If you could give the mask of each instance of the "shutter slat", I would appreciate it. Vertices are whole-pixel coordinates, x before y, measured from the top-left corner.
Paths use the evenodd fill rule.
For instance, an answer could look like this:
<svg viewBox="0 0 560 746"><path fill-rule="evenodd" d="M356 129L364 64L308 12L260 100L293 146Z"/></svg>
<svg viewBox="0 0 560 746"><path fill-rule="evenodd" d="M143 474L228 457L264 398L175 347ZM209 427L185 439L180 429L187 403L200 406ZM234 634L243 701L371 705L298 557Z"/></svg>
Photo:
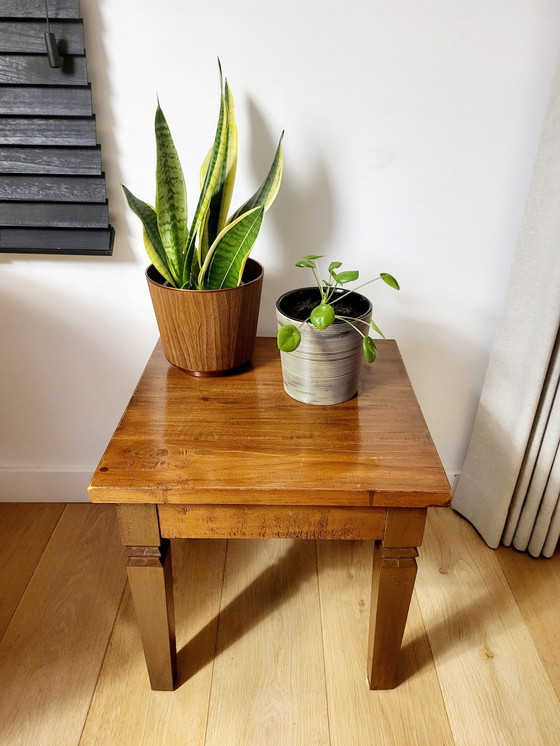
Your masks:
<svg viewBox="0 0 560 746"><path fill-rule="evenodd" d="M0 173L47 173L52 174L101 175L101 150L99 146L88 148L80 148L62 147L58 148L40 147L0 147Z"/></svg>
<svg viewBox="0 0 560 746"><path fill-rule="evenodd" d="M2 0L0 12L1 17L30 18L45 18L45 4L44 0ZM50 19L59 18L80 18L79 0L48 0L48 11Z"/></svg>
<svg viewBox="0 0 560 746"><path fill-rule="evenodd" d="M8 87L0 88L0 115L83 116L92 116L92 98L90 86L82 87L34 87Z"/></svg>
<svg viewBox="0 0 560 746"><path fill-rule="evenodd" d="M17 227L22 225L30 227L88 228L106 228L108 224L108 204L82 203L77 204L69 203L62 203L0 202L0 227Z"/></svg>
<svg viewBox="0 0 560 746"><path fill-rule="evenodd" d="M6 117L1 122L1 133L0 140L2 144L24 145L81 146L92 146L96 145L95 117L75 119L35 118Z"/></svg>
<svg viewBox="0 0 560 746"><path fill-rule="evenodd" d="M18 228L0 228L0 251L12 253L30 253L79 254L89 254L108 255L112 253L113 233L112 228L102 229L62 229Z"/></svg>
<svg viewBox="0 0 560 746"><path fill-rule="evenodd" d="M46 53L44 34L47 29L45 17L40 21L0 21L0 49L4 53L35 53L42 54ZM82 20L70 21L50 21L50 29L55 35L60 54L75 55L84 55L84 41L83 24Z"/></svg>
<svg viewBox="0 0 560 746"><path fill-rule="evenodd" d="M0 54L0 84L21 85L53 85L57 86L76 85L84 85L88 83L87 76L86 61L84 56L64 56L62 68L53 68L49 66L47 55L12 55Z"/></svg>
<svg viewBox="0 0 560 746"><path fill-rule="evenodd" d="M10 201L15 200L67 202L104 202L106 198L104 176L63 176L8 174L2 174L0 178L0 200Z"/></svg>

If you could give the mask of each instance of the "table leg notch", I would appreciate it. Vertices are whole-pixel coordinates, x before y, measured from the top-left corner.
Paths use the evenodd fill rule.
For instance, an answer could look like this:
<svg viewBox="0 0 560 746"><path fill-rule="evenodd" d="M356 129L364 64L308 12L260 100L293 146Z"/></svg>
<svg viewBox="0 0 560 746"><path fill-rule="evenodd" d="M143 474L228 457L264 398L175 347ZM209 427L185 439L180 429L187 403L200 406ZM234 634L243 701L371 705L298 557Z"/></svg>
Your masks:
<svg viewBox="0 0 560 746"><path fill-rule="evenodd" d="M164 540L160 547L148 546L130 546L126 547L127 555L127 566L132 567L162 567L165 563L166 557L169 550L169 541Z"/></svg>

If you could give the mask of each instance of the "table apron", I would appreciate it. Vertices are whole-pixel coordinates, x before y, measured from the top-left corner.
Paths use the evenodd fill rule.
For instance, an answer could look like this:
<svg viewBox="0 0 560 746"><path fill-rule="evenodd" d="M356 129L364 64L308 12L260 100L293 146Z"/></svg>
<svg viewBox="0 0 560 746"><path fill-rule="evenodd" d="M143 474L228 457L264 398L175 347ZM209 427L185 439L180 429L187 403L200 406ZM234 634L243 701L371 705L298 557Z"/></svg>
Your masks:
<svg viewBox="0 0 560 746"><path fill-rule="evenodd" d="M285 538L363 540L384 538L387 509L383 508L359 507L334 507L258 505L254 506L238 505L183 505L167 504L157 506L161 536L167 538Z"/></svg>

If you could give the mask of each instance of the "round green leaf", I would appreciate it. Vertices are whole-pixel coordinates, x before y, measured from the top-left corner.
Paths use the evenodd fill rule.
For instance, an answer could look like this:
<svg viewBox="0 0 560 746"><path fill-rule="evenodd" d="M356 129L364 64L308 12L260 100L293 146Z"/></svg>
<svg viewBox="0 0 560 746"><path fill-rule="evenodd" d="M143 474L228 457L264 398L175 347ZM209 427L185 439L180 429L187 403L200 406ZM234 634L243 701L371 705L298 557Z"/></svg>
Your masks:
<svg viewBox="0 0 560 746"><path fill-rule="evenodd" d="M277 345L280 350L286 352L292 352L299 346L301 339L301 335L298 329L293 325L285 325L278 330L277 337Z"/></svg>
<svg viewBox="0 0 560 746"><path fill-rule="evenodd" d="M295 266L298 267L304 267L313 269L316 265L310 261L306 259L301 259L301 260L297 262Z"/></svg>
<svg viewBox="0 0 560 746"><path fill-rule="evenodd" d="M380 276L383 281L391 287L397 290L400 290L400 287L398 281L391 275L387 273L380 273Z"/></svg>
<svg viewBox="0 0 560 746"><path fill-rule="evenodd" d="M373 339L366 335L363 339L362 344L364 357L367 363L373 363L377 356L377 348Z"/></svg>
<svg viewBox="0 0 560 746"><path fill-rule="evenodd" d="M329 273L333 275L333 270L340 268L342 265L342 263L337 261L333 261L335 262L331 262L328 268Z"/></svg>
<svg viewBox="0 0 560 746"><path fill-rule="evenodd" d="M335 319L335 312L333 307L329 304L321 304L315 307L311 313L310 318L311 322L316 328L321 330L326 328L332 324Z"/></svg>

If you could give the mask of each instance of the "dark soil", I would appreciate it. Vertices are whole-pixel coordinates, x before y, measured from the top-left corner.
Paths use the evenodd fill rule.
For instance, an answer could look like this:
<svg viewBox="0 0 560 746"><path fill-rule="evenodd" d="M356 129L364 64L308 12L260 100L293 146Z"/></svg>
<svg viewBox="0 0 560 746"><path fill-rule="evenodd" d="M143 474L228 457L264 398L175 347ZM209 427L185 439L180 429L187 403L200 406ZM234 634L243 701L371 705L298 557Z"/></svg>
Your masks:
<svg viewBox="0 0 560 746"><path fill-rule="evenodd" d="M312 311L320 302L320 293L316 287L308 287L291 291L281 296L277 304L281 312L297 321L304 321L308 319ZM347 291L337 290L331 302L336 314L353 318L357 318L368 312L370 305L369 300L359 293L351 293L338 302L335 297L344 295ZM335 323L343 323L336 320Z"/></svg>

